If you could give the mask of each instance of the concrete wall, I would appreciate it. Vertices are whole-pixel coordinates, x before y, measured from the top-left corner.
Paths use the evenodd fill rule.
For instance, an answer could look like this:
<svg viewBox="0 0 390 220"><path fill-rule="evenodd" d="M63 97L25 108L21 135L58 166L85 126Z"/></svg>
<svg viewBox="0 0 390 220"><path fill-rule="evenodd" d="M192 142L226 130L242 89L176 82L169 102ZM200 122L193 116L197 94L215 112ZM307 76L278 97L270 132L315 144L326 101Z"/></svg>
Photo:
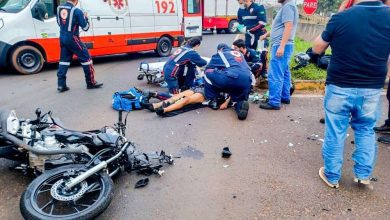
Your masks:
<svg viewBox="0 0 390 220"><path fill-rule="evenodd" d="M322 33L325 28L325 25L316 24L300 23L299 22L297 31L296 36L306 41L313 41L316 37Z"/></svg>

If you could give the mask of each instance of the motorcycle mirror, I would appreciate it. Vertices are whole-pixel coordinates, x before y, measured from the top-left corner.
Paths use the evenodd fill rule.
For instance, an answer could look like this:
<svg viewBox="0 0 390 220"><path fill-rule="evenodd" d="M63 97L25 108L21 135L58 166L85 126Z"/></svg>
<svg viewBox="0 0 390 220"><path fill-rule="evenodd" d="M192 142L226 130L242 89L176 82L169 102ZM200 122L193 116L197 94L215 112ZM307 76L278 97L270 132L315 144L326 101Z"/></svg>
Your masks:
<svg viewBox="0 0 390 220"><path fill-rule="evenodd" d="M36 113L37 118L40 118L41 114L41 109L40 108L36 108L35 115Z"/></svg>

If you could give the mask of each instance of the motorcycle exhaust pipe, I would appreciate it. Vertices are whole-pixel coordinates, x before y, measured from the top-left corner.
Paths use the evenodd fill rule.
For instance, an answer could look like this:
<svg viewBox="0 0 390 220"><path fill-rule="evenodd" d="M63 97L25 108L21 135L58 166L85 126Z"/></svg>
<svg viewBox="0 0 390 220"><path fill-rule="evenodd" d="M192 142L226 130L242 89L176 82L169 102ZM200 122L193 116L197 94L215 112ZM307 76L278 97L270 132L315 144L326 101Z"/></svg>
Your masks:
<svg viewBox="0 0 390 220"><path fill-rule="evenodd" d="M125 150L127 149L130 144L128 142L124 144L125 145L121 148L120 152L113 157L106 161L103 161L101 162L97 165L88 170L84 173L80 175L75 178L70 180L69 182L65 184L66 189L70 189L86 179L99 171L107 167L107 165L115 160L122 155Z"/></svg>

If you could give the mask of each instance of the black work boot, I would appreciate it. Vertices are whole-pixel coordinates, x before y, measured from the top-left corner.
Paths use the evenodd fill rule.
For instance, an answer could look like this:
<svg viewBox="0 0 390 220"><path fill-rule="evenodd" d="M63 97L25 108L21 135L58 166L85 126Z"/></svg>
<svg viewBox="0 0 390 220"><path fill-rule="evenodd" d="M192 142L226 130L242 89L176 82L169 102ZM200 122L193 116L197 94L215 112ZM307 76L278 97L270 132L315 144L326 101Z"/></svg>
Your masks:
<svg viewBox="0 0 390 220"><path fill-rule="evenodd" d="M95 84L91 84L87 85L87 89L94 89L101 88L103 85L103 83L97 82Z"/></svg>
<svg viewBox="0 0 390 220"><path fill-rule="evenodd" d="M273 106L271 105L267 102L261 102L259 106L259 108L267 110L280 110L280 107L276 106Z"/></svg>
<svg viewBox="0 0 390 220"><path fill-rule="evenodd" d="M249 109L249 102L247 101L242 101L236 104L236 106L237 110L236 108L237 115L239 120L245 120L247 117Z"/></svg>
<svg viewBox="0 0 390 220"><path fill-rule="evenodd" d="M374 127L374 131L378 133L390 133L390 126L385 124L379 127Z"/></svg>
<svg viewBox="0 0 390 220"><path fill-rule="evenodd" d="M59 93L65 92L69 90L70 88L66 86L59 86L57 89Z"/></svg>
<svg viewBox="0 0 390 220"><path fill-rule="evenodd" d="M214 99L210 101L208 105L211 109L216 110L220 109L219 108L217 99Z"/></svg>

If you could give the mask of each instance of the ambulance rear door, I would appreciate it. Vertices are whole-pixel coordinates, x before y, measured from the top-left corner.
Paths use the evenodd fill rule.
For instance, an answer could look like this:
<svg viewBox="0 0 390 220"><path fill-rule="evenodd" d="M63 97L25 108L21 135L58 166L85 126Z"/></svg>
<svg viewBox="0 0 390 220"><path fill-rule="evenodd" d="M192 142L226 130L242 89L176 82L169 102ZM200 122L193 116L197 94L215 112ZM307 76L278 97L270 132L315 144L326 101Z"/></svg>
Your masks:
<svg viewBox="0 0 390 220"><path fill-rule="evenodd" d="M183 0L183 5L184 5L183 9L184 19L184 34L186 38L202 36L202 19L203 21L202 14L202 1L200 0Z"/></svg>

